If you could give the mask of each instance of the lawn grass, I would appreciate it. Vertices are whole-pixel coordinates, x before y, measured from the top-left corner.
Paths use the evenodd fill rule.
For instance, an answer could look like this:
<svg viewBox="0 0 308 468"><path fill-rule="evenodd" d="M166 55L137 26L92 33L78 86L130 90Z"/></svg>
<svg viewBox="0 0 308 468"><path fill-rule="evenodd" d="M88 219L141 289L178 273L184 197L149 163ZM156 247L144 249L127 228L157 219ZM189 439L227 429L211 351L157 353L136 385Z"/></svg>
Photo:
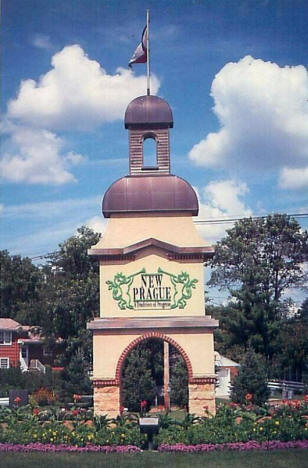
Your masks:
<svg viewBox="0 0 308 468"><path fill-rule="evenodd" d="M170 417L174 420L180 421L184 419L184 418L187 414L187 411L183 409L176 409L178 410L173 410L168 413ZM150 413L151 418L152 417L155 417L160 415L164 415L166 414L165 411L158 411L156 412L154 411Z"/></svg>
<svg viewBox="0 0 308 468"><path fill-rule="evenodd" d="M197 454L187 454L175 453L175 454L152 452L145 452L137 454L115 454L83 453L79 454L69 453L0 453L0 468L113 468L192 468L267 468L271 467L280 468L307 468L307 450L294 449L292 450L261 452L228 452Z"/></svg>

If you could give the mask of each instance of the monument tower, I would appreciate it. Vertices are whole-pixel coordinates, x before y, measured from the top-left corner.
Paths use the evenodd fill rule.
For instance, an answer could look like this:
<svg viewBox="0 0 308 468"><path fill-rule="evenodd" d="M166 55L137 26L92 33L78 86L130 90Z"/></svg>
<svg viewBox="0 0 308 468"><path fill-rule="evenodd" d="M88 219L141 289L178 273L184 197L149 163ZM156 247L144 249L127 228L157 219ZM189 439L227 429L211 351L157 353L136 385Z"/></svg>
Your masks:
<svg viewBox="0 0 308 468"><path fill-rule="evenodd" d="M100 316L88 324L88 328L93 331L93 366L94 410L96 414L107 414L112 417L120 414L122 368L128 354L144 340L157 339L164 342L164 349L168 350L168 343L174 346L184 359L188 372L189 412L204 416L205 406L211 413L215 413L215 388L213 332L219 323L205 314L203 262L213 254L213 248L201 238L193 222L193 216L198 215L198 202L196 194L190 184L181 178L170 173L170 153L169 132L173 125L173 116L169 104L159 97L150 94L149 50L149 12L147 12L147 25L143 32L141 41L129 63L147 63L147 95L138 97L129 104L125 113L125 127L129 133L129 175L116 180L105 193L102 208L104 217L108 219L106 230L101 240L89 250L89 254L97 256L100 266ZM149 166L145 158L145 143L146 139L152 139L156 148L155 162Z"/></svg>
<svg viewBox="0 0 308 468"><path fill-rule="evenodd" d="M121 403L121 374L124 361L132 349L144 340L155 338L173 344L181 354L187 366L189 382L189 411L202 416L206 405L213 414L215 410L215 385L213 331L218 322L205 314L203 262L213 254L213 248L201 238L193 222L193 216L198 215L198 201L192 186L180 177L170 174L169 130L173 127L173 117L171 109L167 102L157 96L145 95L135 99L128 105L125 115L125 127L129 132L129 175L116 180L105 193L102 208L104 217L108 219L106 230L101 240L89 250L89 254L97 256L100 264L100 316L88 324L88 328L93 331L93 377L95 414L119 415ZM144 165L144 141L150 137L156 144L156 164L151 166Z"/></svg>

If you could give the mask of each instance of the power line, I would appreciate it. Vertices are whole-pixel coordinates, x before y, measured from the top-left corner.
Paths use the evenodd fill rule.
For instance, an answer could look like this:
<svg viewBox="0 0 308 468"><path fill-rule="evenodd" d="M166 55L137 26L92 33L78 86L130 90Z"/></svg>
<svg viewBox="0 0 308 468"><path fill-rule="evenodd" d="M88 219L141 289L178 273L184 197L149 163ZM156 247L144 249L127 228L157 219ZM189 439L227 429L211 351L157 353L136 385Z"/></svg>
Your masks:
<svg viewBox="0 0 308 468"><path fill-rule="evenodd" d="M195 219L194 224L222 224L231 223L245 219L264 219L268 217L270 215L265 215L263 216L256 216L227 218L223 218L219 219L211 218L203 220L196 220ZM295 218L306 218L308 217L308 213L294 213L296 214L291 213L293 214L288 214L286 215Z"/></svg>
<svg viewBox="0 0 308 468"><path fill-rule="evenodd" d="M60 251L54 251L52 252L51 252L44 254L31 257L28 257L32 260L40 259L44 258L49 257L59 252Z"/></svg>
<svg viewBox="0 0 308 468"><path fill-rule="evenodd" d="M270 215L264 215L262 216L237 217L227 218L223 218L219 219L211 218L203 220L196 220L195 219L194 224L201 224L199 225L206 224L225 224L232 223L245 219L264 219L268 217ZM31 257L28 257L32 260L36 260L44 258L49 257L59 252L60 251L56 251L48 253ZM291 213L293 214L283 213L290 217L297 218L308 218L308 213ZM278 214L280 213L275 213Z"/></svg>

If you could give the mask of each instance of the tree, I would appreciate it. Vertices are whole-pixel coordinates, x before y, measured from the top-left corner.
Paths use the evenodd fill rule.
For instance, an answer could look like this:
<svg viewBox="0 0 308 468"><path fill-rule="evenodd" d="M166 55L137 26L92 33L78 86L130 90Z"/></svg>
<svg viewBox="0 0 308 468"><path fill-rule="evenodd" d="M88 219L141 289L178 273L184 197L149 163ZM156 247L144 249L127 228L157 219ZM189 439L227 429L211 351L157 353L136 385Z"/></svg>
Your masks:
<svg viewBox="0 0 308 468"><path fill-rule="evenodd" d="M275 339L279 330L280 324L280 309L273 304L264 303L258 294L254 297L249 291L243 288L235 293L236 302L230 302L222 311L220 315L220 325L223 331L227 332L224 336L224 344L227 349L242 347L243 351L247 351L248 347L252 346L256 352L263 354L269 358L271 358L275 351ZM236 359L234 355L230 358Z"/></svg>
<svg viewBox="0 0 308 468"><path fill-rule="evenodd" d="M48 266L45 270L46 280L46 287L44 291L44 301L46 305L46 314L43 326L43 332L50 347L53 347L57 339L61 337L64 350L60 364L66 366L78 350L83 353L87 360L91 361L92 349L91 332L85 328L88 321L99 315L99 282L98 261L88 255L87 250L99 241L100 235L84 226L77 230L77 234L71 237L60 245L60 250L48 258Z"/></svg>
<svg viewBox="0 0 308 468"><path fill-rule="evenodd" d="M255 350L264 354L270 359L275 351L273 343L279 329L279 321L282 317L282 312L285 308L282 295L288 288L301 286L304 281L304 273L302 263L307 257L307 243L308 235L306 231L301 232L299 224L293 219L286 215L274 215L259 219L244 219L236 223L234 227L227 232L227 236L221 241L217 243L215 254L211 262L212 274L209 284L228 289L234 299L228 306L223 317L224 324L230 333L230 345L236 345L253 346Z"/></svg>
<svg viewBox="0 0 308 468"><path fill-rule="evenodd" d="M77 234L69 238L64 242L59 245L59 250L48 257L46 257L50 265L55 272L63 275L67 278L72 278L76 279L85 278L92 274L98 274L98 263L97 259L88 255L88 249L97 243L101 235L86 226L82 226L77 229Z"/></svg>
<svg viewBox="0 0 308 468"><path fill-rule="evenodd" d="M92 388L90 380L88 375L89 367L89 363L84 354L83 350L77 349L74 353L69 363L62 372L62 390L71 397L76 393L86 394L90 393Z"/></svg>
<svg viewBox="0 0 308 468"><path fill-rule="evenodd" d="M303 302L298 312L298 315L301 320L306 324L308 325L308 296Z"/></svg>
<svg viewBox="0 0 308 468"><path fill-rule="evenodd" d="M4 250L0 252L1 275L0 276L0 290L1 304L0 317L4 317L11 318L23 324L34 325L40 325L42 314L41 293L44 283L44 279L41 270L32 263L30 258L22 258L18 255L10 256L8 251Z"/></svg>
<svg viewBox="0 0 308 468"><path fill-rule="evenodd" d="M307 338L308 334L308 318L307 310L308 302L306 298L297 314L284 320L281 324L278 335L277 334L276 345L277 351L275 357L272 370L273 377L281 376L285 379L300 381L304 379L308 378L308 362L307 358L308 354L308 342Z"/></svg>
<svg viewBox="0 0 308 468"><path fill-rule="evenodd" d="M267 386L267 379L265 367L262 357L254 352L252 348L249 348L242 360L238 375L234 378L231 394L231 401L242 404L249 402L260 405L267 401L270 393Z"/></svg>
<svg viewBox="0 0 308 468"><path fill-rule="evenodd" d="M127 356L122 373L122 397L124 406L128 408L129 411L140 411L140 401L146 400L149 404L154 400L156 392L156 384L155 377L152 375L153 369L151 365L151 361L153 362L152 352L149 343L142 343L130 352L132 353Z"/></svg>
<svg viewBox="0 0 308 468"><path fill-rule="evenodd" d="M182 408L188 408L188 373L186 365L182 357L179 353L175 353L175 348L173 348L173 357L174 361L170 367L170 399L171 403L178 406Z"/></svg>

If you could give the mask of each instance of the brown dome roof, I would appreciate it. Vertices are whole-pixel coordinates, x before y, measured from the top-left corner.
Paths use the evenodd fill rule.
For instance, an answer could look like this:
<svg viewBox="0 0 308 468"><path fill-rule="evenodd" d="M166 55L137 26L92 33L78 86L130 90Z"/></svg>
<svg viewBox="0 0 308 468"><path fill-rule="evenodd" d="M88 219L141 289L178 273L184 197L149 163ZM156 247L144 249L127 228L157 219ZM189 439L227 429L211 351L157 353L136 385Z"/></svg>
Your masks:
<svg viewBox="0 0 308 468"><path fill-rule="evenodd" d="M198 200L195 192L188 182L178 176L172 175L147 175L143 176L127 176L120 179L113 183L106 192L103 201L102 209L104 217L108 218L111 214L116 213L153 212L188 212L195 217L198 213Z"/></svg>
<svg viewBox="0 0 308 468"><path fill-rule="evenodd" d="M131 101L126 110L125 115L125 128L137 127L158 124L165 127L173 127L173 117L171 109L168 103L159 97L150 95L148 95L138 97L132 101Z"/></svg>

